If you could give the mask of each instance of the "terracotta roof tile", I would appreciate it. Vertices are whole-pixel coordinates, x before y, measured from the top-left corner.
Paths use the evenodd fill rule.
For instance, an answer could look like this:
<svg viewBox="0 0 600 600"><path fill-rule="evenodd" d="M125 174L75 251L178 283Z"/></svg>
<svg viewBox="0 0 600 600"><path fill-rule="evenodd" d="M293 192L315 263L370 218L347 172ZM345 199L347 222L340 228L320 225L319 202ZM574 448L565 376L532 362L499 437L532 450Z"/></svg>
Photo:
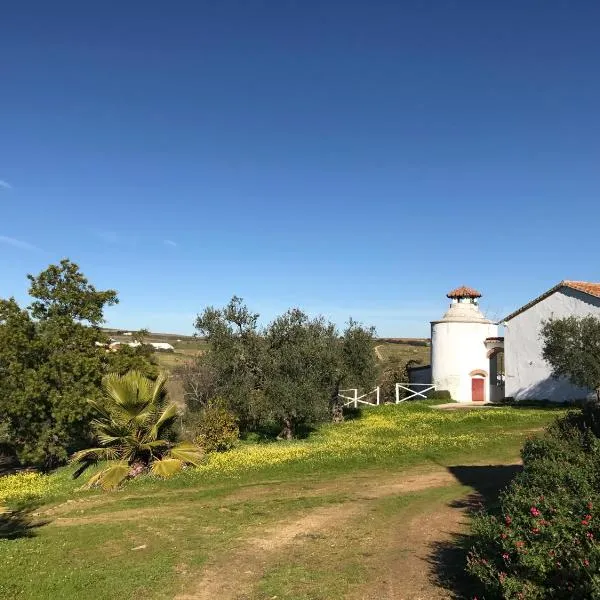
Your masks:
<svg viewBox="0 0 600 600"><path fill-rule="evenodd" d="M572 281L566 280L561 283L566 287L569 287L600 298L600 283L595 283L579 281Z"/></svg>
<svg viewBox="0 0 600 600"><path fill-rule="evenodd" d="M472 298L478 298L482 296L481 293L474 289L466 286L462 286L447 293L447 298L459 298L463 297Z"/></svg>

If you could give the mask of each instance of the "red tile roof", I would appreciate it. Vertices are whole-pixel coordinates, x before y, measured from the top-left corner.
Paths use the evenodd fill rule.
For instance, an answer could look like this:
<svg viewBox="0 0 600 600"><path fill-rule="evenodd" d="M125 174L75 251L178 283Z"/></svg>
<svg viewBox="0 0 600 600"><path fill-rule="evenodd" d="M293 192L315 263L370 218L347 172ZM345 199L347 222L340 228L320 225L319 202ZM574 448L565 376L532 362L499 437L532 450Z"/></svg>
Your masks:
<svg viewBox="0 0 600 600"><path fill-rule="evenodd" d="M478 298L482 296L481 293L474 289L466 286L462 286L447 293L447 298Z"/></svg>
<svg viewBox="0 0 600 600"><path fill-rule="evenodd" d="M543 300L555 292L564 287L576 290L592 296L600 298L600 283L587 282L581 281L563 280L552 288L504 318L501 322L506 322Z"/></svg>
<svg viewBox="0 0 600 600"><path fill-rule="evenodd" d="M579 281L572 281L566 280L561 283L566 287L569 287L588 294L593 296L600 297L600 283L594 283Z"/></svg>

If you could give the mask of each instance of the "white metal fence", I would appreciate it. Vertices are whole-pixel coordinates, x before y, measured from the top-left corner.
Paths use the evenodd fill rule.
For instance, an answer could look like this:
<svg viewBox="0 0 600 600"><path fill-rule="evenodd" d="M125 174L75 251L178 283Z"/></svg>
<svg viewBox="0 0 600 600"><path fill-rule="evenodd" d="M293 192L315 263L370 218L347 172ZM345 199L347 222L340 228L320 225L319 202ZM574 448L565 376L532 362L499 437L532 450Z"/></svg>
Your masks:
<svg viewBox="0 0 600 600"><path fill-rule="evenodd" d="M428 383L396 383L395 388L396 403L404 402L404 401L416 398L427 398L426 393L432 390L435 390L435 385ZM400 398L400 389L410 392L410 395ZM415 388L425 388L423 389L413 389Z"/></svg>
<svg viewBox="0 0 600 600"><path fill-rule="evenodd" d="M370 405L380 405L380 388L378 385L376 388L360 396L359 397L357 388L352 388L339 390L338 397L347 402L342 403L344 407L352 405L357 408L359 403ZM352 396L345 395L344 392L353 392Z"/></svg>
<svg viewBox="0 0 600 600"><path fill-rule="evenodd" d="M338 397L344 401L342 405L346 407L351 405L356 408L361 404L376 406L381 405L381 397L380 388L378 385L376 388L359 396L357 388L339 389ZM427 392L435 390L435 385L428 383L395 383L395 402L396 404L413 399L427 399ZM402 389L410 394L402 398L400 396ZM351 395L346 394L351 393Z"/></svg>

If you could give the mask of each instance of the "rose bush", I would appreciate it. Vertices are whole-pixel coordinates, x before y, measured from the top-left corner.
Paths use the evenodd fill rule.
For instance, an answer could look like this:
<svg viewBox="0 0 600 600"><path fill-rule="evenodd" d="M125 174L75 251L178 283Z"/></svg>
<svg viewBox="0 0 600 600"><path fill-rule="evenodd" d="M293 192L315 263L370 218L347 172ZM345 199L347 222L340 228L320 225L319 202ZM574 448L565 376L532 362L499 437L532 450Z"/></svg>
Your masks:
<svg viewBox="0 0 600 600"><path fill-rule="evenodd" d="M577 412L570 413L556 422L542 438L528 441L522 452L524 468L500 497L498 505L474 518L473 533L476 541L468 560L468 571L483 584L486 598L497 597L510 599L575 598L600 598L600 476L600 441L598 437L600 409L594 405Z"/></svg>

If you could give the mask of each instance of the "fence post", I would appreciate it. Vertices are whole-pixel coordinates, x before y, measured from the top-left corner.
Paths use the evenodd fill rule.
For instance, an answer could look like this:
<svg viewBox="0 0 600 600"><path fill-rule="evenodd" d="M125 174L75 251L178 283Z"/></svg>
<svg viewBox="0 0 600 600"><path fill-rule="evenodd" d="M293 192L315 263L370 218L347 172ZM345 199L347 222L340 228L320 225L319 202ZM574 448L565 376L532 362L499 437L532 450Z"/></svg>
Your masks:
<svg viewBox="0 0 600 600"><path fill-rule="evenodd" d="M376 389L376 404L379 405L380 403L380 386L377 386Z"/></svg>
<svg viewBox="0 0 600 600"><path fill-rule="evenodd" d="M397 382L395 385L395 392L396 400L396 404L398 404L400 400L399 395L400 397L399 390L399 385Z"/></svg>
<svg viewBox="0 0 600 600"><path fill-rule="evenodd" d="M356 387L354 390L354 407L357 408L358 408L358 390Z"/></svg>

